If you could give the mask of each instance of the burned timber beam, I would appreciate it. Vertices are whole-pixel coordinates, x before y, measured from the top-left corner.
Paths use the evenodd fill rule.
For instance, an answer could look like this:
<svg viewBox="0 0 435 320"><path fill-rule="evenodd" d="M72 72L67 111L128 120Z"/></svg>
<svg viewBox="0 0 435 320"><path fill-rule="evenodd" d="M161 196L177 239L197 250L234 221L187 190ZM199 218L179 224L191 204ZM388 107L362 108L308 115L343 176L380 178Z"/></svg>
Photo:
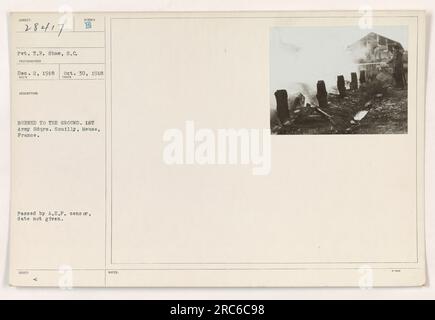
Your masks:
<svg viewBox="0 0 435 320"><path fill-rule="evenodd" d="M281 122L282 123L286 122L289 118L289 110L288 99L288 95L286 90L277 90L274 94L276 99L277 109L277 113L278 117Z"/></svg>
<svg viewBox="0 0 435 320"><path fill-rule="evenodd" d="M358 88L358 83L357 74L356 72L352 72L351 74L351 78L350 89L353 90L357 90Z"/></svg>
<svg viewBox="0 0 435 320"><path fill-rule="evenodd" d="M343 75L339 75L338 77L337 75L337 86L339 93L340 97L344 97L346 94L345 80Z"/></svg>
<svg viewBox="0 0 435 320"><path fill-rule="evenodd" d="M360 82L361 84L366 82L366 74L365 70L360 70Z"/></svg>
<svg viewBox="0 0 435 320"><path fill-rule="evenodd" d="M328 104L327 97L327 93L325 83L323 80L319 80L317 83L317 93L316 97L318 101L320 107L326 107Z"/></svg>

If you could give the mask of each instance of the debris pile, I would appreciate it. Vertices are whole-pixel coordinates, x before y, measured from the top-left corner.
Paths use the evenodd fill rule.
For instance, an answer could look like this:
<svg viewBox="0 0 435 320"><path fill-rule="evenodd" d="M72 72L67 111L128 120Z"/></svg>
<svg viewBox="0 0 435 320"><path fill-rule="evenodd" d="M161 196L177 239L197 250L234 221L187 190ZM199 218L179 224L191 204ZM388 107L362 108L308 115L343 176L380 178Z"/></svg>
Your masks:
<svg viewBox="0 0 435 320"><path fill-rule="evenodd" d="M407 131L407 91L393 88L393 77L386 72L380 72L371 80L366 79L366 75L363 69L360 73L359 84L356 72L351 74L351 81L347 84L343 75L337 76L337 84L338 94L327 93L325 82L321 80L317 82L317 102L310 101L306 103L306 97L301 93L289 97L286 90L279 90L275 92L277 107L276 112L271 112L271 129L273 134L323 134L346 133L402 133Z"/></svg>

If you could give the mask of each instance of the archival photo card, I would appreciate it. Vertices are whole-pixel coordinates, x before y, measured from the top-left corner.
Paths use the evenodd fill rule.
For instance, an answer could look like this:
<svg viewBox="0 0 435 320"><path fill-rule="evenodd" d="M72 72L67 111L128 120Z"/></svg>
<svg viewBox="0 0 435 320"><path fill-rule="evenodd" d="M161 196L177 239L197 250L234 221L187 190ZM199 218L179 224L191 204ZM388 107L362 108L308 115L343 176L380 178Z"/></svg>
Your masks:
<svg viewBox="0 0 435 320"><path fill-rule="evenodd" d="M424 215L425 13L420 11L297 11L291 12L135 12L11 13L9 21L11 86L11 191L10 284L14 286L105 287L336 287L422 286L426 283Z"/></svg>

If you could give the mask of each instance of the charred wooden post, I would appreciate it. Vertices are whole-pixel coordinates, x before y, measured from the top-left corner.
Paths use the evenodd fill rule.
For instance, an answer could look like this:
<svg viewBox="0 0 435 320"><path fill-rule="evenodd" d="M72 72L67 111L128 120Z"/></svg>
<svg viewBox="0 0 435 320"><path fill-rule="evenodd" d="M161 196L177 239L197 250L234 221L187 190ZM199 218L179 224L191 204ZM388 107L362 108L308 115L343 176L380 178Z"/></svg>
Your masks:
<svg viewBox="0 0 435 320"><path fill-rule="evenodd" d="M339 75L338 77L337 75L337 86L339 93L340 97L344 97L346 94L345 80L343 75Z"/></svg>
<svg viewBox="0 0 435 320"><path fill-rule="evenodd" d="M317 83L317 93L316 97L318 101L320 107L326 107L328 104L327 97L327 93L325 83L323 80L319 80Z"/></svg>
<svg viewBox="0 0 435 320"><path fill-rule="evenodd" d="M362 84L366 82L366 71L364 70L360 70L360 83Z"/></svg>
<svg viewBox="0 0 435 320"><path fill-rule="evenodd" d="M353 90L357 90L358 88L358 83L357 74L356 72L352 72L351 74L351 78L350 89Z"/></svg>
<svg viewBox="0 0 435 320"><path fill-rule="evenodd" d="M283 123L289 119L289 110L288 99L288 95L286 90L277 90L274 94L276 99L277 109L277 113L279 120Z"/></svg>

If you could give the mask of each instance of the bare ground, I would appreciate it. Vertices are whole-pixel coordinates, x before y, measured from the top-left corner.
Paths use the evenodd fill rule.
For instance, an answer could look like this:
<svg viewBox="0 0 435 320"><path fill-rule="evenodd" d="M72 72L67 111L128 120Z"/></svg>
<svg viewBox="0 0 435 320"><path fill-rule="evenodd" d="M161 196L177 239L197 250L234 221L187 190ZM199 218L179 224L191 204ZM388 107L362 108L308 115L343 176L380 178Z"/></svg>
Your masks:
<svg viewBox="0 0 435 320"><path fill-rule="evenodd" d="M375 83L362 87L357 90L347 91L346 96L342 97L330 93L328 99L328 106L319 109L327 114L326 115L311 107L304 107L293 110L290 110L290 122L278 128L275 128L274 133L281 134L335 134L339 133L346 134L399 134L407 132L407 89L397 89L393 87L384 87ZM362 110L368 111L366 115L359 121L354 118L357 113Z"/></svg>

